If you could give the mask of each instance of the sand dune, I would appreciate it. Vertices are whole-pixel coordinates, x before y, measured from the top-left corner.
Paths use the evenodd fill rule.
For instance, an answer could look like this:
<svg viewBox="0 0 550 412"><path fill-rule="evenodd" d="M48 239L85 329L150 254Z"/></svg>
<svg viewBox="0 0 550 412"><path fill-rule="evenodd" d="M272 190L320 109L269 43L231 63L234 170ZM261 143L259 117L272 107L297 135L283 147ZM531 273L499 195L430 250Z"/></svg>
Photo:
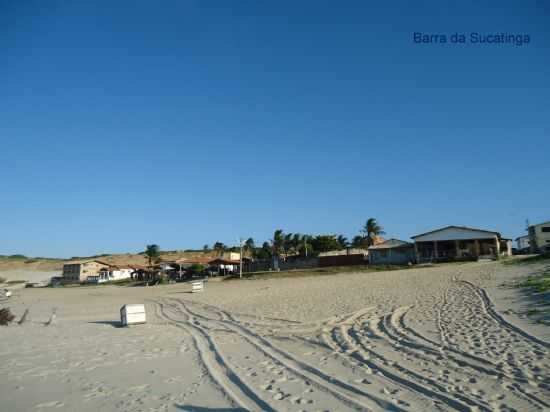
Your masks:
<svg viewBox="0 0 550 412"><path fill-rule="evenodd" d="M190 294L188 284L145 288L96 287L18 291L10 307L20 316L28 306L30 321L21 326L0 327L1 410L14 411L77 410L81 411L254 410L280 411L419 410L541 411L550 408L550 364L548 332L516 316L509 290L503 293L501 283L526 274L530 268L507 267L497 263L471 263L391 272L346 274L331 276L209 283L203 294ZM123 303L146 302L149 323L129 328L117 328L118 309ZM44 326L54 306L58 311L55 325Z"/></svg>
<svg viewBox="0 0 550 412"><path fill-rule="evenodd" d="M0 277L6 279L6 281L22 280L29 282L37 282L48 281L54 276L61 276L61 271L43 271L29 270L15 269L13 270L6 270L0 271Z"/></svg>

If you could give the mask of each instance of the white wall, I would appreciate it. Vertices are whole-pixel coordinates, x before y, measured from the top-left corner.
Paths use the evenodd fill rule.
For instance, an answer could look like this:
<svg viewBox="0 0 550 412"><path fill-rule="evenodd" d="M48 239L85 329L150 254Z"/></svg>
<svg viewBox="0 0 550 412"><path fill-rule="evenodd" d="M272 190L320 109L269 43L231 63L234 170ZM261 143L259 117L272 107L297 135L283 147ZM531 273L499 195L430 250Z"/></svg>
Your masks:
<svg viewBox="0 0 550 412"><path fill-rule="evenodd" d="M112 280L126 279L131 277L131 272L132 274L133 270L128 268L129 269L124 269L116 270L112 271Z"/></svg>

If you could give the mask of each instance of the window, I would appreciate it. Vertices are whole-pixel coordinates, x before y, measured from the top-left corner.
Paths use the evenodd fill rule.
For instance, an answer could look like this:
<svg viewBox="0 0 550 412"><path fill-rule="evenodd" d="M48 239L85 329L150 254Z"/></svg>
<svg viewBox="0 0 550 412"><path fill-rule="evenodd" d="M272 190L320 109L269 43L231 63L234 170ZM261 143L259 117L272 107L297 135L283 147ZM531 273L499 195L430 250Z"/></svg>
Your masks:
<svg viewBox="0 0 550 412"><path fill-rule="evenodd" d="M550 226L548 227L543 227L541 228L541 232L550 232Z"/></svg>

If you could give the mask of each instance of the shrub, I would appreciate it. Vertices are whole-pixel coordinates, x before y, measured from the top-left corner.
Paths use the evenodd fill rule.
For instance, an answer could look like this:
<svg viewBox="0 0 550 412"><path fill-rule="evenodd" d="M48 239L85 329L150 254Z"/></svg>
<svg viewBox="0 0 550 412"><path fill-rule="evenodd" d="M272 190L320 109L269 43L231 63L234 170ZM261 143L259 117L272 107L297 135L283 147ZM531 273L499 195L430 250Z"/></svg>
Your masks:
<svg viewBox="0 0 550 412"><path fill-rule="evenodd" d="M203 265L199 264L194 264L190 266L189 270L192 272L197 274L202 272L206 269L205 268Z"/></svg>
<svg viewBox="0 0 550 412"><path fill-rule="evenodd" d="M4 308L0 309L0 325L7 325L15 319L15 317L11 312L9 308Z"/></svg>

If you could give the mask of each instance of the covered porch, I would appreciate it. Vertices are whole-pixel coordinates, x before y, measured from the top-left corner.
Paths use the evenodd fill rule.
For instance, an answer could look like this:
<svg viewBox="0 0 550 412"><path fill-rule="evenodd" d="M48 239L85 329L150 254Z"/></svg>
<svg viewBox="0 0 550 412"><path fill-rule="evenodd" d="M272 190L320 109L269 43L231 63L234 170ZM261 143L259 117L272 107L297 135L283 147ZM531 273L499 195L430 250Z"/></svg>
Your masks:
<svg viewBox="0 0 550 412"><path fill-rule="evenodd" d="M495 238L493 239L473 239L449 240L419 241L415 242L415 254L417 262L430 262L435 261L439 262L452 261L462 261L477 260L481 258L497 259L501 254L501 250L507 248L506 241Z"/></svg>

